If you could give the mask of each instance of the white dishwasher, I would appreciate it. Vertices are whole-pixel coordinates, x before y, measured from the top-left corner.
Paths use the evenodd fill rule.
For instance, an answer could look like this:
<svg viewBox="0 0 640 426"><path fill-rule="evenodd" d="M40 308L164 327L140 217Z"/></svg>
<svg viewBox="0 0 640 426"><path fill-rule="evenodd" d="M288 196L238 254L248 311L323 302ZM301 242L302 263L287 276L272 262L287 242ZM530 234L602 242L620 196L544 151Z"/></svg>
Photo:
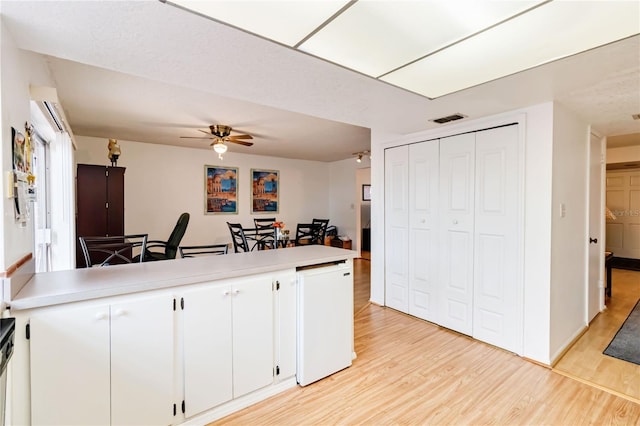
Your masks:
<svg viewBox="0 0 640 426"><path fill-rule="evenodd" d="M301 386L305 386L330 375L351 365L353 350L353 262L350 260L299 268L297 274L298 285L297 290L298 313L297 318L297 381Z"/></svg>

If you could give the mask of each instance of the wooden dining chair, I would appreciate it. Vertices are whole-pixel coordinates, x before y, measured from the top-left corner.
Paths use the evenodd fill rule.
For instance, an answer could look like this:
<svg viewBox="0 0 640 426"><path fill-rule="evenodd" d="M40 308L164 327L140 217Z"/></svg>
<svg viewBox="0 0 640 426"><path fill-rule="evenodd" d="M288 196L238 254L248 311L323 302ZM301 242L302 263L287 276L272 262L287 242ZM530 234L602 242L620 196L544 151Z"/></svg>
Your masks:
<svg viewBox="0 0 640 426"><path fill-rule="evenodd" d="M181 258L194 257L205 255L222 255L227 254L228 250L228 244L212 244L210 245L184 246L179 246L179 251Z"/></svg>
<svg viewBox="0 0 640 426"><path fill-rule="evenodd" d="M235 253L244 252L249 252L250 248L245 234L242 225L238 223L231 223L227 222L228 227L230 231Z"/></svg>
<svg viewBox="0 0 640 426"><path fill-rule="evenodd" d="M147 243L148 234L131 234L133 235L110 236L89 236L79 237L80 244L87 268L130 263L138 262L142 262L143 258L140 254L145 252Z"/></svg>

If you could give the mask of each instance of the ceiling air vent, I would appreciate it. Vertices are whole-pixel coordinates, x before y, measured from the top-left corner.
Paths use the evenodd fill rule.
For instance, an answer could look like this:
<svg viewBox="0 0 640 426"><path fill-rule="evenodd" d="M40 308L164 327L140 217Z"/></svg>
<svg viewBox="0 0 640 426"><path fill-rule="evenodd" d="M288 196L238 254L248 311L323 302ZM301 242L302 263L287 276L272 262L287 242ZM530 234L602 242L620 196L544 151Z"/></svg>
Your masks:
<svg viewBox="0 0 640 426"><path fill-rule="evenodd" d="M457 113L448 116L430 120L428 121L434 122L440 124L448 123L449 122L458 120L468 117L459 113Z"/></svg>

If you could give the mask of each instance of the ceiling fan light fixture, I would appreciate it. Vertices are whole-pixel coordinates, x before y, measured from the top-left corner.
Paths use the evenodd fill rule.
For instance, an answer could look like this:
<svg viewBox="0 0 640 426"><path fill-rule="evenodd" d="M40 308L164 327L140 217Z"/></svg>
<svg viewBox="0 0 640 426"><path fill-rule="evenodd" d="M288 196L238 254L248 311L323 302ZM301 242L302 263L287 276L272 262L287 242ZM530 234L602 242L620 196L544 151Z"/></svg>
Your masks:
<svg viewBox="0 0 640 426"><path fill-rule="evenodd" d="M222 141L219 141L213 145L213 148L216 153L218 153L218 157L222 160L223 159L222 154L226 153L226 152L228 148Z"/></svg>

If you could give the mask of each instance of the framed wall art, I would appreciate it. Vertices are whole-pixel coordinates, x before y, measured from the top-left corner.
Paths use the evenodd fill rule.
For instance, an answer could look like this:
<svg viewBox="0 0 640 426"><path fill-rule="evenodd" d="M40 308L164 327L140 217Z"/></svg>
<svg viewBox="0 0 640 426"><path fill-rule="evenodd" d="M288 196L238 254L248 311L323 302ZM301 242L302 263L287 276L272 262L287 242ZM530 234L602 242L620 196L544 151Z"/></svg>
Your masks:
<svg viewBox="0 0 640 426"><path fill-rule="evenodd" d="M237 197L237 178L238 168L234 167L229 167L205 165L205 214L238 214Z"/></svg>
<svg viewBox="0 0 640 426"><path fill-rule="evenodd" d="M252 191L252 197L251 201L252 209L252 214L267 213L278 213L279 209L279 171L273 170L251 169Z"/></svg>
<svg viewBox="0 0 640 426"><path fill-rule="evenodd" d="M371 185L369 184L363 184L362 187L362 201L371 201Z"/></svg>

